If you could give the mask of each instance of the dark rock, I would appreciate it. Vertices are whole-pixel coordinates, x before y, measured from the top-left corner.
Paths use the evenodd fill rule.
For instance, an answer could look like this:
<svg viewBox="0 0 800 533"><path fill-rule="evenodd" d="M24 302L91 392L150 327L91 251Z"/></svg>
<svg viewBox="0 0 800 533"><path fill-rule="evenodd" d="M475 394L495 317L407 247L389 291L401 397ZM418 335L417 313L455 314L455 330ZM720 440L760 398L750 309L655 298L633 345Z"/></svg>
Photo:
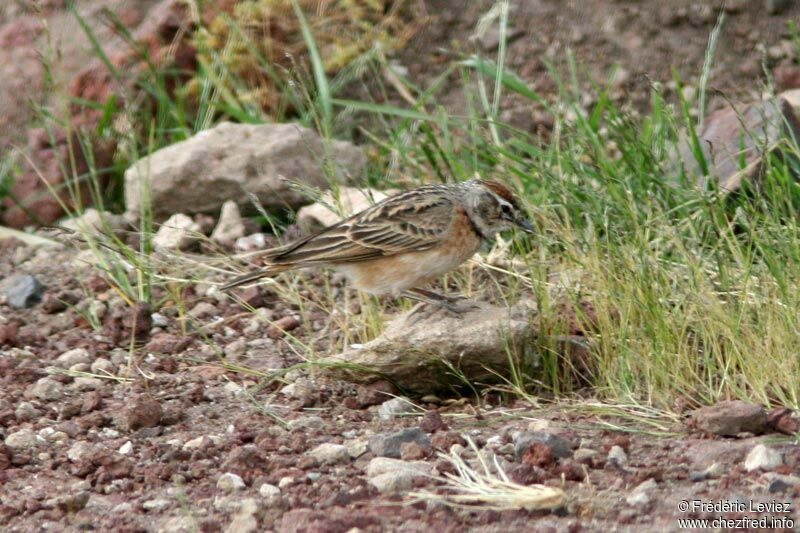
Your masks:
<svg viewBox="0 0 800 533"><path fill-rule="evenodd" d="M768 489L769 493L781 493L791 488L791 485L780 479L775 479L769 484Z"/></svg>
<svg viewBox="0 0 800 533"><path fill-rule="evenodd" d="M427 433L433 433L440 430L447 430L448 426L444 421L439 413L435 410L429 410L422 418L420 421L420 428Z"/></svg>
<svg viewBox="0 0 800 533"><path fill-rule="evenodd" d="M564 439L554 434L544 432L532 431L528 431L519 435L515 443L515 456L518 461L522 459L523 455L527 452L534 443L538 443L543 444L549 448L551 453L554 458L559 459L573 456L570 444Z"/></svg>
<svg viewBox="0 0 800 533"><path fill-rule="evenodd" d="M44 290L44 286L35 277L28 275L18 275L12 277L5 282L5 290L9 305L19 309L32 307L41 300Z"/></svg>
<svg viewBox="0 0 800 533"><path fill-rule="evenodd" d="M769 428L777 432L789 435L794 435L800 432L800 422L795 415L793 410L786 408L775 408L770 411L767 416L767 423Z"/></svg>
<svg viewBox="0 0 800 533"><path fill-rule="evenodd" d="M771 15L776 15L780 14L786 10L791 4L793 0L764 0L765 10Z"/></svg>
<svg viewBox="0 0 800 533"><path fill-rule="evenodd" d="M424 434L420 428L407 428L402 430L390 433L383 433L370 436L368 445L370 450L374 455L382 457L400 458L403 443L415 442L424 450L429 452L431 449L431 440Z"/></svg>
<svg viewBox="0 0 800 533"><path fill-rule="evenodd" d="M162 408L159 402L153 399L147 398L140 398L131 406L126 409L125 414L125 419L126 425L129 430L134 431L143 428L154 428L160 424L163 412Z"/></svg>
<svg viewBox="0 0 800 533"><path fill-rule="evenodd" d="M693 412L687 425L697 430L722 436L734 436L744 433L763 434L767 428L767 416L763 407L738 400L720 402L712 406L702 407Z"/></svg>

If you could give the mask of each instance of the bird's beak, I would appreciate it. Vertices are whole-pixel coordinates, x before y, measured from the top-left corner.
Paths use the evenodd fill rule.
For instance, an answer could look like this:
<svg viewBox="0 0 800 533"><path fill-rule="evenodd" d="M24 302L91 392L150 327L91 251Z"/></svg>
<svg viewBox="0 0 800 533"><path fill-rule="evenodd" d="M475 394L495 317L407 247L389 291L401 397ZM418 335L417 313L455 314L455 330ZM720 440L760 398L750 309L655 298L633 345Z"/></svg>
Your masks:
<svg viewBox="0 0 800 533"><path fill-rule="evenodd" d="M523 217L520 217L515 220L516 225L523 231L530 234L534 232L534 227L528 219Z"/></svg>

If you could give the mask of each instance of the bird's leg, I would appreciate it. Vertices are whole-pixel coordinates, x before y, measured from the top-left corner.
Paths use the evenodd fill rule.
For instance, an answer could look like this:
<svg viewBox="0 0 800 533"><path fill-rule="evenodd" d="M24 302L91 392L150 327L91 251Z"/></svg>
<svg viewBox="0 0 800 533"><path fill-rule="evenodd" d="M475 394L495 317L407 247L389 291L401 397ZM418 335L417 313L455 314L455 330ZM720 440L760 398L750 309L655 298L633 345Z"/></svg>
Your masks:
<svg viewBox="0 0 800 533"><path fill-rule="evenodd" d="M418 288L412 288L402 292L402 295L410 299L421 302L424 304L414 308L408 316L411 316L419 313L425 304L444 310L455 316L459 317L471 309L479 306L469 301L465 302L466 298L461 296L455 297L446 296L429 290ZM426 313L427 317L431 313Z"/></svg>

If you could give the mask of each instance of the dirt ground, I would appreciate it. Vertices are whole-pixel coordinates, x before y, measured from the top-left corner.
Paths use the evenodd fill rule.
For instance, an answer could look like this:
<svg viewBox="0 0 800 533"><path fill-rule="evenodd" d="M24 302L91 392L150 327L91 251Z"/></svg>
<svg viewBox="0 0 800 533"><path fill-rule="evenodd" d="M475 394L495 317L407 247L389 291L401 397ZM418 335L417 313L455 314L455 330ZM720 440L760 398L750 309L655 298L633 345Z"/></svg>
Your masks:
<svg viewBox="0 0 800 533"><path fill-rule="evenodd" d="M413 399L428 413L380 416L395 392L386 382L364 387L300 374L257 390L258 377L222 368L217 346L231 363L261 370L283 369L301 361L294 346L280 329L263 327L238 305L198 290L184 294L190 314L205 327L185 329L175 308L133 310L70 249L32 248L0 240L0 281L12 274L33 274L46 285L42 302L22 311L0 300L0 523L5 531L316 531L676 531L687 526L679 519L700 518L733 520L706 525L711 529L793 530L799 518L794 507L800 488L800 448L781 435L720 437L690 431L681 417L603 416L589 404L545 403L540 407L491 395L479 399ZM616 97L644 107L652 81L668 84L674 67L688 84L696 85L719 2L666 2L523 0L514 3L510 26L521 31L509 47L509 64L543 94L552 95L556 87L546 73L546 61L561 62L568 47L591 75L604 80L614 63L622 64ZM438 477L407 476L396 492L374 484L375 442L403 428L419 428L417 442L402 446L401 459L422 461L433 476L454 472L451 464L437 454L473 440L485 457L496 457L512 479L522 484L541 483L564 490L566 503L554 511L461 510L431 502L407 503L408 490L442 490ZM798 2L772 15L764 2L730 1L709 84L727 99L738 100L760 95L765 63L784 87L800 82L787 24L800 14ZM411 48L397 55L413 79L425 79L438 72L454 51L472 51L468 38L491 2L429 0L426 7L435 18ZM295 318L298 312L266 290L247 296L301 341L313 343L329 318L318 309L303 323ZM522 107L513 98L508 100L504 117L531 131L545 126L534 108ZM747 471L745 457L761 442L782 454L782 465ZM549 441L517 449L525 434L550 435ZM319 452L319 444L343 445L347 452L332 457ZM95 294L97 325L89 322L87 294ZM134 361L127 356L131 337L141 347ZM456 89L447 105L458 107L461 95ZM121 379L91 377L109 373ZM324 283L316 273L311 283Z"/></svg>

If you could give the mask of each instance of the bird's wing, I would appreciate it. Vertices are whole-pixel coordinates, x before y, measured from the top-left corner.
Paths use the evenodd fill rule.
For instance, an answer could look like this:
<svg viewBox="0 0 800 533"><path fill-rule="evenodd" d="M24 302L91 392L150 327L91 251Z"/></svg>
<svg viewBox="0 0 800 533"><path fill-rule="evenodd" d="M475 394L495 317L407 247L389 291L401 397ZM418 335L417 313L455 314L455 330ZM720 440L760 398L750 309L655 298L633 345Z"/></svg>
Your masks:
<svg viewBox="0 0 800 533"><path fill-rule="evenodd" d="M269 254L266 259L273 265L290 264L316 264L346 261L358 261L410 251L425 250L438 243L451 224L455 211L454 201L447 189L441 186L427 186L393 196L339 223L310 236L290 244Z"/></svg>

